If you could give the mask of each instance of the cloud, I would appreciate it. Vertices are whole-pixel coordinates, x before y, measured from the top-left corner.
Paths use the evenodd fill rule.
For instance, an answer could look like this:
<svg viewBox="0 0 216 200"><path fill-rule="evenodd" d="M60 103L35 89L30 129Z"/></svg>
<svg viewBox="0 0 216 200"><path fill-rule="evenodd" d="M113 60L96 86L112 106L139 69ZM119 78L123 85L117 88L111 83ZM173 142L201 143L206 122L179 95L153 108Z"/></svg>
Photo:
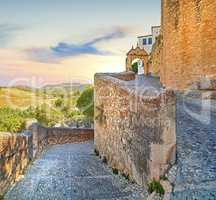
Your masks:
<svg viewBox="0 0 216 200"><path fill-rule="evenodd" d="M112 53L113 52L104 51L96 47L95 45L102 42L106 42L115 39L123 38L127 35L126 31L120 28L117 28L112 31L101 36L96 37L89 41L78 44L69 43L63 42L59 42L56 46L48 48L36 48L28 49L27 52L31 59L41 62L57 62L63 58L70 57L79 56L84 54L91 55L111 55Z"/></svg>
<svg viewBox="0 0 216 200"><path fill-rule="evenodd" d="M4 24L0 24L0 46L3 47L7 45L13 38L15 33L20 30L22 30L22 28L18 26L14 25Z"/></svg>

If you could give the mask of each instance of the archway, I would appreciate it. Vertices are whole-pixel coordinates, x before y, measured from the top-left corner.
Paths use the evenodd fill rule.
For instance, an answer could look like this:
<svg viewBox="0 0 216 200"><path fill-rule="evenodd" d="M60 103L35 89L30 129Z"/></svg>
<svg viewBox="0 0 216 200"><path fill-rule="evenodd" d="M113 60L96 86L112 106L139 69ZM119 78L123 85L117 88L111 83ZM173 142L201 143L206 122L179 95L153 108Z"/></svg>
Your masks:
<svg viewBox="0 0 216 200"><path fill-rule="evenodd" d="M145 66L143 65L145 65L141 59L137 58L133 60L131 64L132 71L135 72L135 73L140 75L145 74L145 70L144 72L145 68Z"/></svg>
<svg viewBox="0 0 216 200"><path fill-rule="evenodd" d="M141 47L136 47L135 50L132 46L132 49L127 53L126 64L126 71L132 71L132 65L135 64L133 63L138 61L136 60L141 60L143 64L144 70L144 74L147 75L148 73L148 56L147 52L143 49L139 48Z"/></svg>

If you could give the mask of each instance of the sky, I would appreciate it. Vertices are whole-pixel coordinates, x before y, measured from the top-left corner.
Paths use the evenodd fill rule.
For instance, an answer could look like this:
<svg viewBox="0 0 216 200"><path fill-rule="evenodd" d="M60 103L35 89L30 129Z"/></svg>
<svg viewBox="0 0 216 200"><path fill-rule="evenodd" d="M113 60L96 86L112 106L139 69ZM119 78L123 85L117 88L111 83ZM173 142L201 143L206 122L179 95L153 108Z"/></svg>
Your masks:
<svg viewBox="0 0 216 200"><path fill-rule="evenodd" d="M70 82L92 82L95 72L117 72L124 71L126 54L132 45L136 45L137 40L137 36L150 33L150 29L152 25L160 25L160 0L57 0L1 0L0 5L0 86L25 85L38 87L43 85Z"/></svg>

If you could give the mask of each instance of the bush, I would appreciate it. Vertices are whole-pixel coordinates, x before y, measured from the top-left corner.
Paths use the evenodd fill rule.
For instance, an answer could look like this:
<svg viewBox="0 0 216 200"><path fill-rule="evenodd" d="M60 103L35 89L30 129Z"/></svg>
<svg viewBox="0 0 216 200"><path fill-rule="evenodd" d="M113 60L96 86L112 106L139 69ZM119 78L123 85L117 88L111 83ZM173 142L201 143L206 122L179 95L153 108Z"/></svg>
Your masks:
<svg viewBox="0 0 216 200"><path fill-rule="evenodd" d="M25 118L23 118L21 113L20 111L9 108L5 107L7 108L0 108L0 131L5 132L10 132L14 133L21 132L25 127Z"/></svg>
<svg viewBox="0 0 216 200"><path fill-rule="evenodd" d="M96 156L99 156L99 151L96 149L94 149L94 152Z"/></svg>
<svg viewBox="0 0 216 200"><path fill-rule="evenodd" d="M0 195L0 200L4 200L4 196L2 195Z"/></svg>
<svg viewBox="0 0 216 200"><path fill-rule="evenodd" d="M77 106L82 113L89 118L92 119L94 118L94 88L92 87L87 87L81 94L77 101Z"/></svg>
<svg viewBox="0 0 216 200"><path fill-rule="evenodd" d="M112 168L113 173L117 175L119 173L118 169L114 168Z"/></svg>
<svg viewBox="0 0 216 200"><path fill-rule="evenodd" d="M63 105L64 102L62 98L58 98L55 102L55 106L58 107L64 106Z"/></svg>
<svg viewBox="0 0 216 200"><path fill-rule="evenodd" d="M160 183L159 181L154 180L149 184L148 185L148 192L151 193L155 192L161 196L165 194L165 191L163 187Z"/></svg>

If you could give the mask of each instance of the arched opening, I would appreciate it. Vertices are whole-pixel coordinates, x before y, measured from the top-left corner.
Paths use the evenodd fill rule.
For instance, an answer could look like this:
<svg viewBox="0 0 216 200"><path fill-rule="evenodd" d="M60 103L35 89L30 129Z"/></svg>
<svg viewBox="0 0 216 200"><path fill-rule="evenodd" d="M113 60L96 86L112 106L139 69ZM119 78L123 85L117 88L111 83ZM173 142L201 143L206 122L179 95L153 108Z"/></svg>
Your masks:
<svg viewBox="0 0 216 200"><path fill-rule="evenodd" d="M132 48L127 54L126 65L126 71L133 71L138 74L143 74L147 75L148 73L148 55L144 49L141 49L138 47L135 49Z"/></svg>
<svg viewBox="0 0 216 200"><path fill-rule="evenodd" d="M145 63L141 60L143 59L138 58L134 58L136 59L132 60L131 67L132 71L139 75L145 74L145 70L144 72L145 66L144 67Z"/></svg>

